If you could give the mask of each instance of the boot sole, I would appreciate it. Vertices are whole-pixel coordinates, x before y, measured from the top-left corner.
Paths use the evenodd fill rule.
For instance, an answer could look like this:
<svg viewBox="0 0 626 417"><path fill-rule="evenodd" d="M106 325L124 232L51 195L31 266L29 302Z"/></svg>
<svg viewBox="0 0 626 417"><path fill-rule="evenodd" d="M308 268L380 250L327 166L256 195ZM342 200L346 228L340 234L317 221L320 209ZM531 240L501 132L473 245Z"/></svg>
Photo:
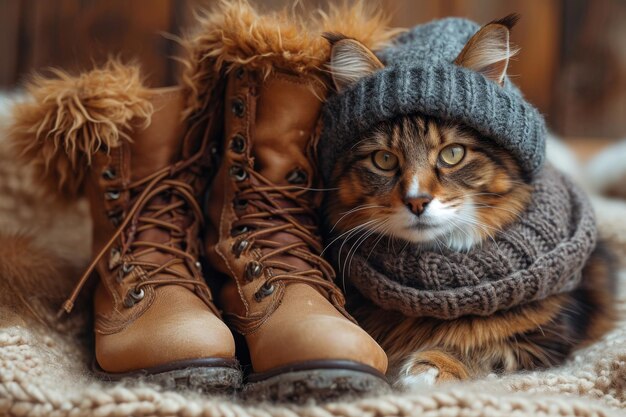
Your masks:
<svg viewBox="0 0 626 417"><path fill-rule="evenodd" d="M167 390L191 390L206 393L231 393L241 388L243 375L236 360L209 358L179 361L155 367L142 369L136 371L121 373L112 373L104 371L94 361L93 370L97 377L103 380L110 381L133 380L157 384Z"/></svg>
<svg viewBox="0 0 626 417"><path fill-rule="evenodd" d="M355 362L347 361L312 361L285 367L263 373L258 373L250 375L242 393L245 399L255 401L289 402L301 404L313 401L321 402L390 392L390 387L384 375L372 368Z"/></svg>

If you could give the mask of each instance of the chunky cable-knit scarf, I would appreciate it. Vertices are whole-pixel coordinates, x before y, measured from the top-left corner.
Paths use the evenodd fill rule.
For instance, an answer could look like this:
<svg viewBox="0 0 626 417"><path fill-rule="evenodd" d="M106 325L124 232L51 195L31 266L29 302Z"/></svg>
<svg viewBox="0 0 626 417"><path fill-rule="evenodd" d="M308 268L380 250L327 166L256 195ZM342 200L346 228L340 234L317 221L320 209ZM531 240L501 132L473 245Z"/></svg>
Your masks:
<svg viewBox="0 0 626 417"><path fill-rule="evenodd" d="M351 263L349 278L362 294L384 309L397 310L408 316L424 316L451 319L466 315L488 315L497 311L574 289L580 281L582 268L595 245L597 232L592 208L584 192L553 168L546 166L533 181L534 189L529 207L517 222L468 252L422 250L418 245L409 245L400 249L386 244L374 245L374 239L359 247Z"/></svg>

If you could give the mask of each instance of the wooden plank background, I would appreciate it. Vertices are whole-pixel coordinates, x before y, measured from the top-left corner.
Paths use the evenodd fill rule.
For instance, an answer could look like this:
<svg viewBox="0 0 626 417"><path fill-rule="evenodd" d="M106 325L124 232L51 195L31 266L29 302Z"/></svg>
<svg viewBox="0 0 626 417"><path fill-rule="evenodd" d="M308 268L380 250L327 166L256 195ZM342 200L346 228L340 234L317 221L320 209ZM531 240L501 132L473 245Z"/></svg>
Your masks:
<svg viewBox="0 0 626 417"><path fill-rule="evenodd" d="M392 17L392 25L406 27L445 16L462 16L484 23L517 11L523 18L513 32L513 41L523 49L511 66L509 72L527 97L545 114L551 128L560 135L614 138L626 137L626 24L626 0L383 0L378 2ZM153 87L175 84L179 67L171 57L177 54L178 44L162 35L168 33L179 35L194 24L192 9L199 7L210 7L213 0L0 0L0 55L0 88L6 89L16 87L34 70L57 66L73 72L87 69L113 55L140 61ZM264 8L275 9L291 4L293 0L258 0ZM323 5L325 0L300 0L307 6Z"/></svg>

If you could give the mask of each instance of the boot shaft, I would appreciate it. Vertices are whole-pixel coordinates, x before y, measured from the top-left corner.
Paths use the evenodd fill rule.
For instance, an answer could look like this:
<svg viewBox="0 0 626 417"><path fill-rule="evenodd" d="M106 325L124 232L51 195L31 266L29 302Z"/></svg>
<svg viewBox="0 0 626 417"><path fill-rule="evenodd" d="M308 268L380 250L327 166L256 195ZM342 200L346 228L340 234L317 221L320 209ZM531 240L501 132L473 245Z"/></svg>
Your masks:
<svg viewBox="0 0 626 417"><path fill-rule="evenodd" d="M304 187L311 186L315 179L315 169L310 154L311 145L315 135L321 106L325 91L312 80L299 76L277 73L264 80L255 80L256 73L242 79L243 83L249 79L253 84L254 94L250 100L255 110L250 112L250 156L254 158L254 169L276 185L288 185L299 184ZM232 112L226 119L226 131L231 131L247 121L237 120L238 116ZM231 81L231 85L236 89L236 84Z"/></svg>
<svg viewBox="0 0 626 417"><path fill-rule="evenodd" d="M207 207L209 229L205 241L207 255L213 266L234 278L237 288L227 285L223 291L224 309L231 323L242 333L252 332L278 307L289 285L298 281L306 282L337 304L336 307L343 311L341 294L332 282L334 272L320 256L321 244L317 227L315 193L308 191L316 181L316 168L310 153L318 131L317 127L324 90L317 87L314 78L280 72L263 77L258 72L241 69L230 72L223 101L225 108L223 137L218 138L223 148L223 158L212 186Z"/></svg>
<svg viewBox="0 0 626 417"><path fill-rule="evenodd" d="M132 183L170 165L180 157L184 127L181 117L183 102L183 94L180 88L161 89L149 90L147 99L153 108L153 112L147 127L134 129L129 135L128 140L120 141L115 147L103 148L93 156L92 163L86 176L84 188L89 204L93 227L93 252L97 253L108 240L122 221L134 197L128 187ZM153 236L156 240L163 241L167 236Z"/></svg>

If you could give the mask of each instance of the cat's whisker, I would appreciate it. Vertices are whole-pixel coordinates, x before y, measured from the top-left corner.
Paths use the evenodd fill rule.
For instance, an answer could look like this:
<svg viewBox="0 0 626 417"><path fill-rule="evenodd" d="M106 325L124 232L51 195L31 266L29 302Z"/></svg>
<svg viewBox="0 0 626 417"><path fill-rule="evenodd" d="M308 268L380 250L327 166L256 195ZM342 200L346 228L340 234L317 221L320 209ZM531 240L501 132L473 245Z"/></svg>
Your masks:
<svg viewBox="0 0 626 417"><path fill-rule="evenodd" d="M338 253L338 259L337 261L338 265L341 265L341 257L343 252L343 248L346 243L356 235L367 230L367 226L373 223L375 223L383 220L378 219L374 219L354 228L344 239L340 246Z"/></svg>
<svg viewBox="0 0 626 417"><path fill-rule="evenodd" d="M488 193L485 192L481 193L466 193L462 195L463 198L476 197L483 197L488 196L501 198L506 197L506 195L497 193Z"/></svg>
<svg viewBox="0 0 626 417"><path fill-rule="evenodd" d="M497 243L493 234L488 230L490 229L502 237L507 237L509 234L501 229L490 226L480 222L477 220L473 220L471 224L474 226L479 227L483 230L486 236L494 243L493 250L500 252L500 247Z"/></svg>
<svg viewBox="0 0 626 417"><path fill-rule="evenodd" d="M376 232L377 228L380 224L375 227L376 228L365 231L356 241L348 252L348 253L344 262L344 266L342 272L342 282L345 292L345 277L347 271L348 275L351 268L352 259L355 257L356 252L363 242L365 242L372 234ZM384 222L384 220L380 223Z"/></svg>
<svg viewBox="0 0 626 417"><path fill-rule="evenodd" d="M408 246L410 242L408 241L407 241L404 246L400 251L398 254L398 256L400 256Z"/></svg>
<svg viewBox="0 0 626 417"><path fill-rule="evenodd" d="M479 221L478 219L472 218L460 218L462 219L457 219L463 222L463 224L465 224L479 227L483 230L487 230L485 231L492 230L496 232L502 231L501 230L501 229L491 226Z"/></svg>
<svg viewBox="0 0 626 417"><path fill-rule="evenodd" d="M347 216L353 213L360 211L377 208L381 208L385 206L379 205L361 205L340 214L344 214L337 220L333 226L330 231L330 233L332 233L341 221Z"/></svg>
<svg viewBox="0 0 626 417"><path fill-rule="evenodd" d="M339 267L342 273L342 286L345 292L345 281L346 267L350 258L350 254L355 245L353 245L349 250L344 261L343 267ZM375 231L376 229L373 230L368 228L364 228L355 233L357 237L355 244L358 244L359 240L365 236L365 238ZM348 242L354 236L348 236L344 241L341 246L339 251L338 264L341 266L341 256L343 249L344 244ZM384 222L384 220L377 219L377 222Z"/></svg>
<svg viewBox="0 0 626 417"><path fill-rule="evenodd" d="M360 205L348 210L339 213L337 213L341 215L345 214L348 214L358 210L362 208L379 207L383 207L383 206L372 204L362 204L364 205Z"/></svg>
<svg viewBox="0 0 626 417"><path fill-rule="evenodd" d="M369 223L376 221L377 220L372 220L370 221L356 226L350 229L349 229L333 239L329 244L327 244L320 254L320 256L323 256L327 249L331 247L336 241L340 239L347 234L351 233L357 229L363 227Z"/></svg>
<svg viewBox="0 0 626 417"><path fill-rule="evenodd" d="M475 204L474 202L473 206L477 209L495 209L505 211L510 213L516 217L518 219L522 218L521 217L520 213L516 212L512 210L501 207L485 204Z"/></svg>
<svg viewBox="0 0 626 417"><path fill-rule="evenodd" d="M372 247L372 248L368 254L366 260L369 260L370 257L373 252L373 251L381 240L385 237L388 232L390 228L390 225L387 225L384 229L380 231L378 239L375 241Z"/></svg>
<svg viewBox="0 0 626 417"><path fill-rule="evenodd" d="M462 221L463 219L460 218L456 219L452 218L448 220L456 230L458 230L463 233L466 237L468 242L472 242L473 240L471 235L462 227L464 223L463 221L460 225L458 224L456 220ZM468 247L465 248L467 252L468 252L470 248L468 244Z"/></svg>
<svg viewBox="0 0 626 417"><path fill-rule="evenodd" d="M319 192L336 191L340 189L338 188L311 188L307 187L295 186L290 185L290 188L301 190L310 191Z"/></svg>
<svg viewBox="0 0 626 417"><path fill-rule="evenodd" d="M372 233L378 233L379 235L378 239L374 243L366 259L368 260L371 254L374 249L385 235L386 231L391 227L387 224L387 219L377 226L375 230L371 233L364 239L362 240L361 244L367 240ZM360 245L357 245L354 249L352 256L348 265L348 274L351 269L351 264L357 250ZM344 283L345 281L345 275L344 277Z"/></svg>
<svg viewBox="0 0 626 417"><path fill-rule="evenodd" d="M360 236L357 237L356 242L371 231L375 231L377 227L385 221L384 219L377 219L375 224L374 224L373 228L366 227L366 228L359 230ZM348 261L347 260L349 256L352 249L352 246L351 248L346 256L346 259L344 263ZM343 243L347 243L352 237L350 237ZM343 269L342 267L343 272L344 270L345 272L345 264Z"/></svg>
<svg viewBox="0 0 626 417"><path fill-rule="evenodd" d="M526 186L529 184L523 181L519 181L511 179L509 179L508 182L515 185Z"/></svg>
<svg viewBox="0 0 626 417"><path fill-rule="evenodd" d="M373 248L378 244L384 235L384 233L387 228L388 219L385 219L372 230L373 233L375 233L379 234L379 236L374 243L372 249L367 256L367 260L369 257L372 253ZM349 272L352 267L352 260L350 260L350 265L348 266L348 270ZM355 252L356 254L356 250L355 248ZM352 257L354 258L354 254Z"/></svg>
<svg viewBox="0 0 626 417"><path fill-rule="evenodd" d="M480 222L473 218L465 218L461 219L457 219L464 224L475 227L479 228L487 237L491 239L497 248L497 244L494 237L490 232L489 229L494 229L496 232L500 230Z"/></svg>

